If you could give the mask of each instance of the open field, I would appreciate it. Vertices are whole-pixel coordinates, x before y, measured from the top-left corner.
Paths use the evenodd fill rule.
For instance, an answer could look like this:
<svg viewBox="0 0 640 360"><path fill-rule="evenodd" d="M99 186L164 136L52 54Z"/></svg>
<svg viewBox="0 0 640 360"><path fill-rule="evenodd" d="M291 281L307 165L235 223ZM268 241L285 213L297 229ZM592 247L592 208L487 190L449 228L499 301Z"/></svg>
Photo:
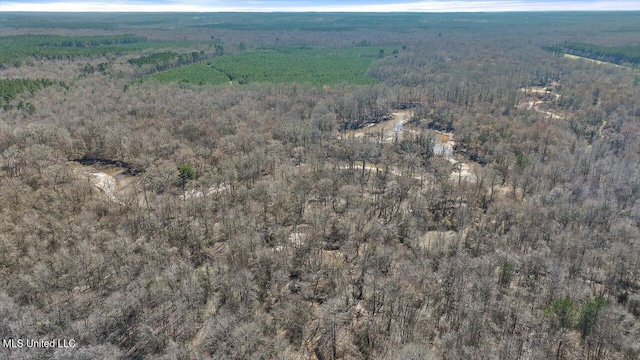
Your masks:
<svg viewBox="0 0 640 360"><path fill-rule="evenodd" d="M582 60L594 63L596 64L605 65L623 68L625 68L625 66L613 63L589 58L570 54L564 54L563 56L566 58L577 60Z"/></svg>
<svg viewBox="0 0 640 360"><path fill-rule="evenodd" d="M195 64L155 74L149 77L164 82L186 82L223 84L231 82L241 84L270 82L275 83L306 83L316 85L321 85L345 83L354 84L372 84L378 82L367 74L369 67L374 60L392 53L393 49L369 47L357 47L352 49L326 50L286 48L263 49L218 57L203 64Z"/></svg>

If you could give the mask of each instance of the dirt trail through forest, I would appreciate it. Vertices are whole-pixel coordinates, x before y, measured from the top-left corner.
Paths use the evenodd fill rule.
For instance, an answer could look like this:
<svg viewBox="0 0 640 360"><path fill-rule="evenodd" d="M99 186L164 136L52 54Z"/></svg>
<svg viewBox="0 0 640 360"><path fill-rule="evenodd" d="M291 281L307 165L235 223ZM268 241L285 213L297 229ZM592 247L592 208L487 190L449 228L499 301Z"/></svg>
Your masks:
<svg viewBox="0 0 640 360"><path fill-rule="evenodd" d="M409 122L413 114L411 110L401 110L396 112L392 113L391 119L367 126L361 129L346 131L347 136L361 137L364 136L374 137L379 141L385 143L390 143L402 138L406 133L416 131L408 129L405 125ZM464 182L474 183L477 179L472 169L473 164L466 162L459 162L454 155L455 142L453 133L435 132L436 138L433 147L434 154L445 158L455 166L450 176L451 181L458 184ZM373 165L365 164L365 171L375 170L384 172L383 168ZM395 169L390 169L389 172L400 177L402 174ZM414 176L417 180L423 177Z"/></svg>
<svg viewBox="0 0 640 360"><path fill-rule="evenodd" d="M383 121L373 124L369 124L360 129L346 131L346 134L356 137L361 137L366 136L373 137L382 137L382 142L387 143L392 142L403 132L405 125L411 118L412 114L412 110L401 110L393 113L390 120Z"/></svg>

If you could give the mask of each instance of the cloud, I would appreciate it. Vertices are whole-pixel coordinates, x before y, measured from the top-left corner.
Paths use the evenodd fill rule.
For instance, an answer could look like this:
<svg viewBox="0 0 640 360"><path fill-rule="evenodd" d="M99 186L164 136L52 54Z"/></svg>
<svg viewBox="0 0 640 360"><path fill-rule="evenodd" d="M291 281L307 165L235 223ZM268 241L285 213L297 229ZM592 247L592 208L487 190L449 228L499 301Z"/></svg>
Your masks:
<svg viewBox="0 0 640 360"><path fill-rule="evenodd" d="M317 12L329 11L344 12L473 12L528 11L562 11L629 10L640 11L640 0L607 1L597 0L592 1L568 0L553 1L549 0L526 1L520 0L441 0L431 1L391 0L315 1L296 1L290 0L268 1L251 0L227 1L177 1L173 0L141 1L85 1L63 0L59 1L41 0L30 0L22 1L0 0L0 11L105 12L207 12L230 11L253 11L262 12L266 11Z"/></svg>

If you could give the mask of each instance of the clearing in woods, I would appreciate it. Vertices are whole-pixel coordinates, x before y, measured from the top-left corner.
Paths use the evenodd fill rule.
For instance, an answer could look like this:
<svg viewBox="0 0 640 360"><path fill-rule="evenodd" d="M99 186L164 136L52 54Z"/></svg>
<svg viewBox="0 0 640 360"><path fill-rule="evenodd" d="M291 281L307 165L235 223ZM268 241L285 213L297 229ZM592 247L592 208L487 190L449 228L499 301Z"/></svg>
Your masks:
<svg viewBox="0 0 640 360"><path fill-rule="evenodd" d="M207 61L161 72L147 77L162 82L185 82L199 84L209 83L219 85L233 83L241 84L258 83L305 83L317 86L343 83L364 85L377 83L376 79L367 74L369 68L373 61L384 56L393 53L394 49L374 47L356 47L354 48L333 50L304 48L268 48L217 57Z"/></svg>

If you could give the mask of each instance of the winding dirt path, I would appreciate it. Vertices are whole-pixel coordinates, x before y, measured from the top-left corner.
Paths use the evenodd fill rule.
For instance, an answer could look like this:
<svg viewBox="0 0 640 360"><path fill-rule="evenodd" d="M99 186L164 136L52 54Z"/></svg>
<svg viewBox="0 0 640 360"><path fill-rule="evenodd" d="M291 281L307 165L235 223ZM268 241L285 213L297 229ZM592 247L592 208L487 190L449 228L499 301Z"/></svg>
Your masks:
<svg viewBox="0 0 640 360"><path fill-rule="evenodd" d="M391 143L401 137L409 131L416 131L409 129L405 126L409 121L414 113L410 110L401 110L396 112L392 113L391 119L367 126L361 129L346 131L347 136L360 137L366 136L374 138L376 142ZM471 183L475 183L477 178L472 169L473 165L466 162L460 162L455 158L454 149L455 147L454 134L435 131L436 140L433 146L434 154L445 158L454 165L454 169L450 175L450 180L455 183L460 184L464 182ZM365 164L364 171L385 171L383 168L373 165ZM403 176L403 174L396 169L388 169L390 173L397 176ZM423 180L424 176L413 176L414 179ZM362 166L354 166L355 169L362 169ZM349 169L349 167L342 166L341 169Z"/></svg>

